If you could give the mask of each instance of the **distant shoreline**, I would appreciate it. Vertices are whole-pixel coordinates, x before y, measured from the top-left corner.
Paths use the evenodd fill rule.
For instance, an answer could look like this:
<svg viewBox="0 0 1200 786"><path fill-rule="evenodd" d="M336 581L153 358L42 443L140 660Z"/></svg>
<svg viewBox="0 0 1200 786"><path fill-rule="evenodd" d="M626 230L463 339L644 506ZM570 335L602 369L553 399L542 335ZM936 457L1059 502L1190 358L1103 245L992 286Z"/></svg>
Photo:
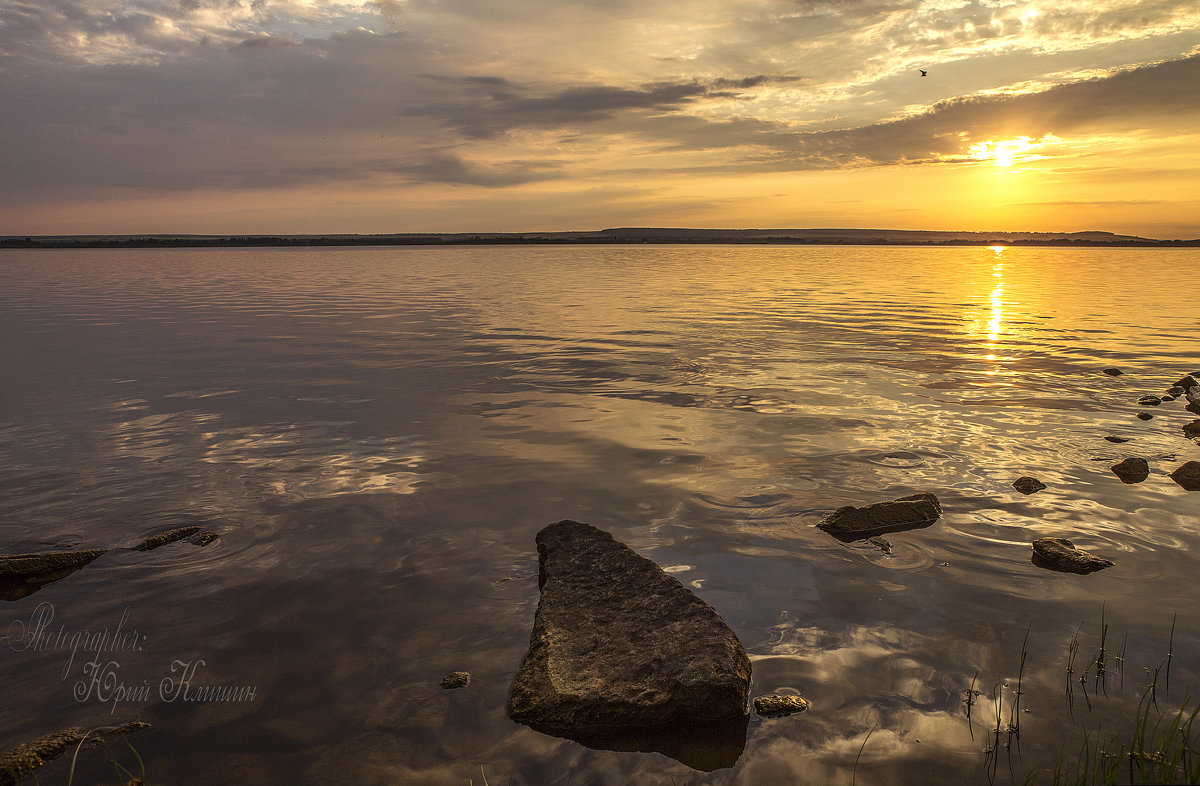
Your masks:
<svg viewBox="0 0 1200 786"><path fill-rule="evenodd" d="M589 231L508 233L436 233L289 235L85 235L0 237L0 248L17 249L182 248L225 247L424 246L503 245L630 245L655 244L773 245L967 246L1098 247L1151 248L1200 247L1200 240L1162 240L1097 231L1066 233L1028 232L959 232L908 230L838 229L767 229L731 230L660 228L621 228Z"/></svg>

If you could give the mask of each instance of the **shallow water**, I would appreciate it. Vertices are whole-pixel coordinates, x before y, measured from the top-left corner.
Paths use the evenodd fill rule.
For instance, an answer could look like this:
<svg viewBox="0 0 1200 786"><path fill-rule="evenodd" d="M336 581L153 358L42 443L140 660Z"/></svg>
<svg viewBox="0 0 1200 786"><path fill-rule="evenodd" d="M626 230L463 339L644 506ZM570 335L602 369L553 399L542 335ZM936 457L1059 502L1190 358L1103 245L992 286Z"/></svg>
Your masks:
<svg viewBox="0 0 1200 786"><path fill-rule="evenodd" d="M1200 368L1192 306L1200 297L1197 250L687 247L0 251L0 552L131 545L160 530L196 523L221 534L209 547L178 543L147 553L113 550L72 575L0 607L6 629L0 747L62 728L142 717L154 726L131 737L152 778L171 783L467 783L524 784L920 782L960 783L985 777L999 684L1005 724L1028 629L1019 743L1002 748L996 780L1019 782L1098 722L1115 729L1135 708L1148 672L1164 660L1175 614L1170 701L1200 672L1200 622L1195 619L1200 493L1183 491L1166 474L1200 452L1180 428L1197 417L1170 401L1141 422L1135 401ZM598 750L515 725L503 715L506 692L526 647L537 600L535 532L563 517L597 524L657 562L718 608L754 659L754 694L797 691L812 709L784 720L752 719L735 765L705 773L663 754ZM845 545L814 527L828 511L932 490L946 511L933 527ZM1083 662L1096 653L1103 614L1112 643L1128 634L1122 680L1112 671L1104 694L1066 704L1063 670L1077 628ZM1058 535L1117 563L1089 577L1049 572L1029 563L1031 540ZM99 659L130 699L114 702L83 670L92 653L70 653L70 634L120 630L128 647ZM195 664L194 684L253 688L253 701L173 702L160 689L174 660ZM1108 467L1133 454L1150 460L1150 479L1126 486ZM40 608L68 641L28 638ZM455 669L473 673L467 690L441 691L437 679ZM1050 488L1026 497L1009 486L1019 475L1036 475ZM962 698L974 679L983 693L969 718ZM43 771L42 783L67 779L61 761Z"/></svg>

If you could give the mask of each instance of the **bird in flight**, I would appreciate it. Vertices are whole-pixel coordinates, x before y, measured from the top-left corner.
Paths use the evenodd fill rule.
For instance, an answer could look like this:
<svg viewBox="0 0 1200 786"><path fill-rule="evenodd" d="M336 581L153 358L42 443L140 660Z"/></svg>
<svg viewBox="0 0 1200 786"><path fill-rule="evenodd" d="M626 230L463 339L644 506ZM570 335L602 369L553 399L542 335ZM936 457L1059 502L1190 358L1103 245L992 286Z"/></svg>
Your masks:
<svg viewBox="0 0 1200 786"><path fill-rule="evenodd" d="M920 72L921 77L926 77L927 75L927 71L922 69L918 69Z"/></svg>

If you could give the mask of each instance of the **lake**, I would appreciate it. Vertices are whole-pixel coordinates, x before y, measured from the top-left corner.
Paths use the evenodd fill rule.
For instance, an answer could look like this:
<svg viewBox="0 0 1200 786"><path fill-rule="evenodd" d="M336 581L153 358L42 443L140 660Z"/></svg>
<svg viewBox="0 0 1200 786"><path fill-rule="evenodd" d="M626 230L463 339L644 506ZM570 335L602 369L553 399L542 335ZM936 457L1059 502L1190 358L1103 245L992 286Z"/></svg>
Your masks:
<svg viewBox="0 0 1200 786"><path fill-rule="evenodd" d="M1200 449L1181 429L1195 418L1182 398L1148 409L1135 402L1200 369L1194 305L1200 301L1200 250L700 246L489 247L0 251L0 553L113 547L85 568L0 606L5 631L0 745L141 717L153 727L128 736L153 783L694 784L1015 782L1076 752L1085 732L1125 728L1159 667L1157 701L1167 710L1200 686L1199 498L1167 477ZM753 658L753 695L796 692L812 703L807 713L769 721L752 715L730 765L707 771L663 753L597 749L518 726L503 714L508 688L527 647L538 596L536 531L561 518L593 523L649 557L718 609ZM945 513L931 527L844 544L815 527L831 510L930 491ZM1053 572L1031 564L1030 542L1060 536L1117 564L1090 576ZM180 541L149 552L121 550L161 531L195 524L220 536L206 547ZM85 782L119 782L103 750L79 755ZM1148 459L1149 479L1125 485L1109 467L1129 455ZM217 700L191 701L176 691L180 682L231 689ZM37 771L42 783L66 783L70 755ZM468 688L443 691L438 679L457 669L472 673ZM1103 637L1109 662L1103 685L1090 682ZM1026 474L1048 487L1026 497L1010 485Z"/></svg>

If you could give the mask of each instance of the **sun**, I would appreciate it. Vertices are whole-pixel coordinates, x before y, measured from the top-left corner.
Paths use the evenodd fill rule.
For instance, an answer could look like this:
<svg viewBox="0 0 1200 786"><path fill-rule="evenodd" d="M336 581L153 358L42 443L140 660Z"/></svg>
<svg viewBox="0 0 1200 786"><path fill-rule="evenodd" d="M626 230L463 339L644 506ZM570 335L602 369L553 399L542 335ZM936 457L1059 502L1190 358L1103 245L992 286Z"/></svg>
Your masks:
<svg viewBox="0 0 1200 786"><path fill-rule="evenodd" d="M1027 136L1021 136L1011 139L996 141L989 140L971 145L969 149L969 155L979 161L991 161L997 168L1010 168L1016 163L1031 161L1041 158L1037 151L1046 146L1061 140L1049 134L1039 139L1034 139Z"/></svg>

